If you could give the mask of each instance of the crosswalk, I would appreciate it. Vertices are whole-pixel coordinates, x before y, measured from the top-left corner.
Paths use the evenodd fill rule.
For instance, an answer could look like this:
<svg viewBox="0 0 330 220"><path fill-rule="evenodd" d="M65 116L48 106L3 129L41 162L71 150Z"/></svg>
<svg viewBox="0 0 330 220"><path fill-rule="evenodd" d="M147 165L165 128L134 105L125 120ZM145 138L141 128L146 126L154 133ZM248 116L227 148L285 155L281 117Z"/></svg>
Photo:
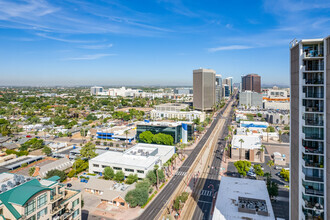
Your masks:
<svg viewBox="0 0 330 220"><path fill-rule="evenodd" d="M200 195L207 196L212 196L212 191L208 190L201 190Z"/></svg>
<svg viewBox="0 0 330 220"><path fill-rule="evenodd" d="M179 171L178 172L177 171L175 175L182 176L184 176L186 173L187 172Z"/></svg>

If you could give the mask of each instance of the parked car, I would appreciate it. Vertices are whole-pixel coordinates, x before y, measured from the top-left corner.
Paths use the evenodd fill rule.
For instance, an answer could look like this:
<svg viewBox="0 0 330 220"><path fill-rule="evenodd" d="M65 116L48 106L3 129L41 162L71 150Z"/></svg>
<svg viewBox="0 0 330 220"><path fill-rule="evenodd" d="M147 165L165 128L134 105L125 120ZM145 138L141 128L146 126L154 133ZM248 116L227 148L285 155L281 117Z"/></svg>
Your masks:
<svg viewBox="0 0 330 220"><path fill-rule="evenodd" d="M31 138L31 135L26 135L26 138Z"/></svg>
<svg viewBox="0 0 330 220"><path fill-rule="evenodd" d="M68 182L67 187L72 187L72 185L73 184L69 183Z"/></svg>
<svg viewBox="0 0 330 220"><path fill-rule="evenodd" d="M247 176L254 177L256 177L256 174L253 172L249 171L248 173L247 171Z"/></svg>

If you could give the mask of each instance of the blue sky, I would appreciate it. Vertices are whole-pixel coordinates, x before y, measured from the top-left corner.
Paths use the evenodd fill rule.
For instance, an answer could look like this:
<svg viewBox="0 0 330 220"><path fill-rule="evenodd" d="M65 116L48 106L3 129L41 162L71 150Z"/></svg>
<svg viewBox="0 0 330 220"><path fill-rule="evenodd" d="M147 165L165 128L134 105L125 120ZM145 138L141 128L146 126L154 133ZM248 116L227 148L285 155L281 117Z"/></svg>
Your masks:
<svg viewBox="0 0 330 220"><path fill-rule="evenodd" d="M107 0L102 1L58 0L54 1L40 0L15 1L11 0L0 0L0 85L29 85L34 86L59 85L192 85L192 70L201 67L214 69L225 77L234 76L234 82L238 82L242 74L255 73L261 75L263 84L289 85L289 42L294 38L318 38L330 35L330 0L312 0L301 1L283 0L224 1L220 0L129 0Z"/></svg>

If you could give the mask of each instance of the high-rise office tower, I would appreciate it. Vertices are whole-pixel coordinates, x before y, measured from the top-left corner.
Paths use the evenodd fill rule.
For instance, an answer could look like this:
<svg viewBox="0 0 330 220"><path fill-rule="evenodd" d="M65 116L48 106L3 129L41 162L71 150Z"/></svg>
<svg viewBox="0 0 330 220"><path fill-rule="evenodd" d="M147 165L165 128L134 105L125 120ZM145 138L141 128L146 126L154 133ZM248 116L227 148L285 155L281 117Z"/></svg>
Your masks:
<svg viewBox="0 0 330 220"><path fill-rule="evenodd" d="M259 75L255 74L247 74L249 75L242 76L242 92L246 91L247 90L259 93L261 93L261 77Z"/></svg>
<svg viewBox="0 0 330 220"><path fill-rule="evenodd" d="M291 128L290 133L291 137L290 184L290 219L295 220L308 219L330 219L330 149L328 144L330 144L330 120L326 119L330 112L330 80L330 36L324 39L316 39L296 41L292 42L290 51L291 73Z"/></svg>
<svg viewBox="0 0 330 220"><path fill-rule="evenodd" d="M233 91L233 78L232 77L228 77L224 79L223 80L223 84L225 84L229 86L229 90L231 94Z"/></svg>
<svg viewBox="0 0 330 220"><path fill-rule="evenodd" d="M221 102L222 96L223 98L222 91L222 76L220 74L216 74L216 102Z"/></svg>
<svg viewBox="0 0 330 220"><path fill-rule="evenodd" d="M200 68L202 69L193 70L193 104L196 110L207 111L212 110L216 100L215 95L215 85L216 87L215 78L215 71L211 69L204 69Z"/></svg>
<svg viewBox="0 0 330 220"><path fill-rule="evenodd" d="M90 90L91 95L96 95L101 92L103 92L103 87L93 86L95 87L91 87L91 92Z"/></svg>

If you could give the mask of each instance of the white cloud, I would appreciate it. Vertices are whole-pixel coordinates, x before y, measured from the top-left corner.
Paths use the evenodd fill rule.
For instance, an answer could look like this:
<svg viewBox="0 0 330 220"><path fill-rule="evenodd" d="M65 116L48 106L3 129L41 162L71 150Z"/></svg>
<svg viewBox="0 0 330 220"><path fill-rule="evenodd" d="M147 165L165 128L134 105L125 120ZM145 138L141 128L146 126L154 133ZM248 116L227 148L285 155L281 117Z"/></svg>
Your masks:
<svg viewBox="0 0 330 220"><path fill-rule="evenodd" d="M94 60L109 56L114 56L117 54L89 54L91 55L86 55L78 57L67 58L63 60Z"/></svg>
<svg viewBox="0 0 330 220"><path fill-rule="evenodd" d="M230 45L228 46L224 46L213 48L209 48L208 51L210 52L214 52L228 50L241 50L255 48L251 46L237 45Z"/></svg>

